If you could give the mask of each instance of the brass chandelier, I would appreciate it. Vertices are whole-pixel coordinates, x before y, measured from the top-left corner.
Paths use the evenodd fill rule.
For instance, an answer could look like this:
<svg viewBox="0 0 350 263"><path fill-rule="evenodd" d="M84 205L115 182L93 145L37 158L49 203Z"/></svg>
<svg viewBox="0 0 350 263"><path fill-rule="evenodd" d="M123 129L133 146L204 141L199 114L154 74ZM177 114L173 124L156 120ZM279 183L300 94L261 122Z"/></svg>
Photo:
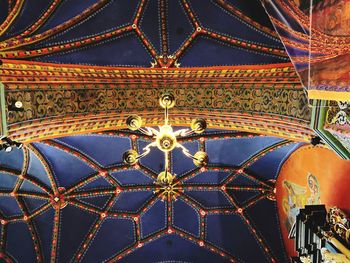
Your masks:
<svg viewBox="0 0 350 263"><path fill-rule="evenodd" d="M175 98L173 94L169 93L165 93L160 97L159 102L160 106L164 109L165 113L164 121L164 125L159 126L159 130L149 127L142 128L142 120L140 116L132 115L127 118L126 123L128 128L133 131L139 131L147 136L151 137L155 140L142 149L143 151L140 155L134 150L129 150L124 153L123 158L124 162L130 165L134 165L142 158L148 155L151 151L152 147L156 147L164 153L165 163L165 169L157 176L157 183L161 185L171 185L175 177L176 176L171 174L169 166L169 153L176 148L181 149L184 155L192 159L196 166L202 167L208 164L208 157L207 153L203 151L199 151L192 155L187 148L180 144L177 140L178 137L184 137L193 134L199 134L204 132L206 128L206 121L201 118L194 119L191 124L191 129L182 129L175 131L169 122L169 110L175 106Z"/></svg>

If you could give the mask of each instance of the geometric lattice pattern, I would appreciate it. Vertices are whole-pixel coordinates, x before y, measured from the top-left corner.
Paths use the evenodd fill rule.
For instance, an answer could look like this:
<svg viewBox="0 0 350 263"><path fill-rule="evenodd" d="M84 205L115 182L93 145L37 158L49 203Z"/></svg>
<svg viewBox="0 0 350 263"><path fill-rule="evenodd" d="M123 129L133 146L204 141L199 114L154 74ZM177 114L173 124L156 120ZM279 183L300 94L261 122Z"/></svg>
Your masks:
<svg viewBox="0 0 350 263"><path fill-rule="evenodd" d="M174 185L170 190L155 184L158 173L164 169L163 153L155 149L132 168L122 163L122 153L130 148L140 151L150 140L147 136L126 131L108 132L97 134L67 137L35 143L22 150L15 150L11 153L0 152L0 196L1 230L0 256L6 262L154 262L162 261L209 262L287 262L280 234L274 199L274 180L283 161L299 144L277 138L237 132L212 131L202 134L178 139L192 154L199 150L208 152L210 163L206 168L199 168L175 149L170 158L171 172L177 175Z"/></svg>
<svg viewBox="0 0 350 263"><path fill-rule="evenodd" d="M151 141L148 137L127 131L116 131L54 139L28 145L22 150L14 150L10 153L0 152L0 261L9 262L247 262L287 262L281 237L275 204L275 180L282 163L299 145L288 140L246 133L211 130L203 134L185 137L178 140L193 154L199 150L209 153L209 165L200 169L175 149L170 158L171 173L176 175L175 183L168 189L154 183L159 172L164 170L163 154L155 149L137 164L129 168L122 161L123 152L131 148L140 152ZM258 0L247 1L217 0L92 0L76 1L44 0L40 1L24 0L9 1L0 0L0 58L87 65L167 68L273 64L289 62L289 57Z"/></svg>
<svg viewBox="0 0 350 263"><path fill-rule="evenodd" d="M149 66L168 68L180 66L185 67L270 64L289 62L289 58L280 40L259 1L253 0L248 5L246 1L206 0L163 0L157 1L149 0L129 0L109 1L105 0L73 1L52 1L44 0L34 6L30 1L18 0L14 5L9 7L9 12L4 22L0 27L0 59L22 59L58 63L151 67Z"/></svg>

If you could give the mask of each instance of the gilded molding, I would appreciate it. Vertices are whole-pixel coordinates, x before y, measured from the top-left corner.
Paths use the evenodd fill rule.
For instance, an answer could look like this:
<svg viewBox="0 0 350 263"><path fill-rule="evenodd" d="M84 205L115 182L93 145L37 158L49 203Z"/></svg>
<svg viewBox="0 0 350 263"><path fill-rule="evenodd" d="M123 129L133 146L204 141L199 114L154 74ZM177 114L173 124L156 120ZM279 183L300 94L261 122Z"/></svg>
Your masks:
<svg viewBox="0 0 350 263"><path fill-rule="evenodd" d="M250 132L287 138L292 140L307 141L313 133L310 129L310 113L305 96L298 77L290 64L282 64L258 66L223 67L195 69L177 68L168 69L93 67L70 65L61 65L5 60L0 69L1 79L5 85L7 106L16 100L23 103L23 111L7 111L7 124L11 138L24 142L28 142L67 135L125 128L125 118L134 112L144 118L148 126L158 125L162 115L158 108L158 97L167 90L176 95L177 104L170 117L175 126L190 125L193 115L206 118L209 127Z"/></svg>

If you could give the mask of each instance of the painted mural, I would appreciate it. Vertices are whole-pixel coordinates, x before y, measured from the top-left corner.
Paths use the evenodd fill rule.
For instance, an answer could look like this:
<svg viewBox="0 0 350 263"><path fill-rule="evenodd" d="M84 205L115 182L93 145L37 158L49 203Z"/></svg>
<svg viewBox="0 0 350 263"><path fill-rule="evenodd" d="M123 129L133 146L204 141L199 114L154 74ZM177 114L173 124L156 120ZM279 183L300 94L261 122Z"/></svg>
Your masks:
<svg viewBox="0 0 350 263"><path fill-rule="evenodd" d="M321 203L320 196L320 190L319 183L317 177L310 173L304 178L307 186L300 185L287 180L283 180L283 186L287 191L287 195L283 197L282 202L283 207L283 211L286 216L285 222L284 222L286 229L290 232L295 222L295 217L299 214L299 210L305 207L305 205L315 205Z"/></svg>
<svg viewBox="0 0 350 263"><path fill-rule="evenodd" d="M278 0L272 1L263 1L265 7L270 16L270 18L285 45L294 65L299 73L304 86L308 88L309 97L315 99L344 100L344 93L350 89L350 0L290 0L286 1Z"/></svg>
<svg viewBox="0 0 350 263"><path fill-rule="evenodd" d="M310 34L313 34L313 31L324 33L325 39L333 40L332 46L337 50L337 42L341 46L342 41L350 36L350 0L338 0L336 1L315 1L312 11L312 15L311 20L312 26ZM310 72L310 78L311 85L316 86L327 83L332 86L337 85L344 86L348 86L350 82L350 55L348 51L344 52L340 51L339 54L333 54L330 49L326 55L333 57L318 61L317 56L311 57ZM320 52L319 48L313 43L311 43L311 51L316 54ZM312 42L316 41L311 36Z"/></svg>
<svg viewBox="0 0 350 263"><path fill-rule="evenodd" d="M334 36L348 36L350 33L350 0L294 0L294 3L307 17L310 13L310 8L312 5L312 17L311 21L313 27L329 35Z"/></svg>
<svg viewBox="0 0 350 263"><path fill-rule="evenodd" d="M339 0L337 1L314 1L314 6L312 14L312 26L325 33L332 36L350 36L350 0Z"/></svg>
<svg viewBox="0 0 350 263"><path fill-rule="evenodd" d="M295 221L295 217L305 205L325 204L329 208L335 205L350 215L350 199L349 190L350 161L346 161L340 158L332 151L324 147L307 145L301 147L290 156L281 168L277 183L277 202L282 233L289 256L294 254L294 243L288 236Z"/></svg>

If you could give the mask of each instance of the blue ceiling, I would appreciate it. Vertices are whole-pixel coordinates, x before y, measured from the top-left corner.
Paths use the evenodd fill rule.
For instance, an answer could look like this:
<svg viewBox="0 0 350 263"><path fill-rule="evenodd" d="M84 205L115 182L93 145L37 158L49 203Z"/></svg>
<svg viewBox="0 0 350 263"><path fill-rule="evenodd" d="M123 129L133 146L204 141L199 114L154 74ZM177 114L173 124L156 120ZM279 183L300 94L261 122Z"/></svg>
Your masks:
<svg viewBox="0 0 350 263"><path fill-rule="evenodd" d="M164 169L163 154L155 149L137 165L129 167L122 163L122 154L133 146L140 151L150 139L139 134L122 131L67 137L32 144L22 150L14 150L10 153L0 152L0 202L1 236L0 255L16 262L49 262L52 258L58 262L103 262L108 260L122 262L228 262L232 261L245 262L287 262L281 237L275 202L267 197L273 193L274 181L282 163L300 144L276 138L243 133L212 130L203 135L186 137L180 142L194 154L200 147L208 153L210 162L206 168L198 168L180 152L173 150L171 157L171 172L176 175L176 195L165 198L155 180L158 173Z"/></svg>
<svg viewBox="0 0 350 263"><path fill-rule="evenodd" d="M69 0L62 0L41 26L29 33L22 34L39 19L50 6L52 0L26 0L21 12L0 40L7 40L13 38L34 38L41 34L45 34L53 29L58 31L47 37L15 49L16 50L35 50L92 38L101 34L132 25L134 21L141 2L145 2L138 24L139 34L133 30L86 45L81 45L54 53L25 58L27 59L45 62L102 65L150 67L156 57L174 55L184 48L176 57L177 62L183 67L217 66L230 65L252 65L288 62L290 58L285 54L283 45L274 30L259 0L248 1L198 0L179 0L165 1L151 0L147 1L133 0L87 0L83 1ZM76 21L64 30L57 30L58 27L91 8L95 4L99 4L98 8L85 18ZM220 37L202 33L190 40L192 35L197 29L195 22L203 29L216 34ZM1 20L6 16L7 0L0 0ZM266 51L249 48L254 45L266 47ZM283 53L279 54L271 53L268 49L277 49ZM234 39L244 44L233 44L227 39ZM141 39L149 42L150 47ZM151 50L156 51L153 55Z"/></svg>
<svg viewBox="0 0 350 263"><path fill-rule="evenodd" d="M0 152L0 262L155 262L287 262L279 227L276 204L273 200L274 181L283 162L300 144L273 137L227 131L211 130L203 135L186 137L181 141L193 154L200 149L209 153L209 167L199 169L179 151L174 150L170 158L171 172L176 175L174 194L167 196L155 182L158 173L164 170L163 154L155 149L137 165L129 167L122 163L122 154L132 147L140 151L149 142L149 138L125 131L66 137L32 144L22 150L14 150L10 153ZM39 20L54 1L48 0L26 0L21 11L8 30L0 37L0 41L13 44L11 38L19 40L20 45L7 52L34 51L33 56L12 58L46 62L112 66L149 67L162 56L175 56L173 66L189 67L272 64L290 61L259 0L109 0L61 0L43 24L28 33L24 33ZM94 38L106 33L130 26L134 23L143 2L145 4L137 23L137 28L90 44L78 45L47 54L35 51ZM11 11L7 0L0 0L0 24ZM88 11L97 4L97 8L83 19L79 19L63 30L56 29ZM25 38L31 40L52 30L58 31L48 37L21 45ZM203 31L197 34L199 26Z"/></svg>

